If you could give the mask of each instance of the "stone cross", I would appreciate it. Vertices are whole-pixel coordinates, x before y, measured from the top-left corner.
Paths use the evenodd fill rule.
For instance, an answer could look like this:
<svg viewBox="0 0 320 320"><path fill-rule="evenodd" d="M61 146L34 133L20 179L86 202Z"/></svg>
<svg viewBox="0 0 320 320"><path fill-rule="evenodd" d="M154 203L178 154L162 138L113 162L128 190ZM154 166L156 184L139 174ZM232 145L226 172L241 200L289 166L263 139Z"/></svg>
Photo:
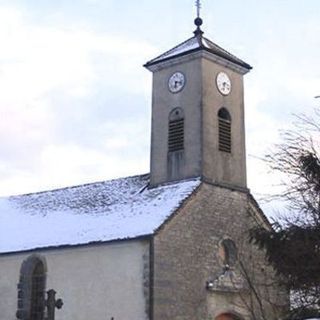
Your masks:
<svg viewBox="0 0 320 320"><path fill-rule="evenodd" d="M47 308L47 318L46 316L45 320L54 320L55 318L55 308L60 309L62 308L63 304L63 303L62 299L55 299L56 291L52 289L48 291L47 292L47 300L45 301L45 305Z"/></svg>

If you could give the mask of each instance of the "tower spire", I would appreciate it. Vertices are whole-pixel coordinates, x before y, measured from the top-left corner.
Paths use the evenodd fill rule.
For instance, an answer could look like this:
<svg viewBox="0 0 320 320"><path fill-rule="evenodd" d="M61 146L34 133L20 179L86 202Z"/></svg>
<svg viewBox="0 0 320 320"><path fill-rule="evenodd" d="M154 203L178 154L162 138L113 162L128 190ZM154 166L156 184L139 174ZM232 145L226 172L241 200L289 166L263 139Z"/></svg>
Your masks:
<svg viewBox="0 0 320 320"><path fill-rule="evenodd" d="M203 23L203 21L200 16L201 5L201 1L200 0L196 0L195 4L196 6L197 12L197 16L194 22L197 27L197 28L194 32L194 33L196 36L200 36L204 33L203 32L200 27Z"/></svg>

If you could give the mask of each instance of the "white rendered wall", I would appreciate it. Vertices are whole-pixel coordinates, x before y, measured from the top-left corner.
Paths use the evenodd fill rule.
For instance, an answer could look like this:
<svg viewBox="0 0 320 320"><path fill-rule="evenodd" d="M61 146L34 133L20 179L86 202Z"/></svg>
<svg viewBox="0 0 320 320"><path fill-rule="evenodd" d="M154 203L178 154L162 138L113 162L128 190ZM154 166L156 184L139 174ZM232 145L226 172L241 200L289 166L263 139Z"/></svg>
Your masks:
<svg viewBox="0 0 320 320"><path fill-rule="evenodd" d="M127 241L102 245L36 252L46 259L48 271L46 289L53 289L57 291L57 298L62 298L64 303L63 308L56 311L56 320L110 320L113 316L114 320L142 320L148 318L148 313L149 245L149 241ZM17 308L17 284L19 280L20 267L23 261L33 253L25 254L0 255L0 320L14 320Z"/></svg>

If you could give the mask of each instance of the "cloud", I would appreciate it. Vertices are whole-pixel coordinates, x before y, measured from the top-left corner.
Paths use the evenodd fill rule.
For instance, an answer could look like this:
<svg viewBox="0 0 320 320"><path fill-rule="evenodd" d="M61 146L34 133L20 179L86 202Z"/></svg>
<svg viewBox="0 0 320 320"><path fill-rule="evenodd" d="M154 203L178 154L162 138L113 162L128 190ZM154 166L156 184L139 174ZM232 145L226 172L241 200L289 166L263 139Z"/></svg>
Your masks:
<svg viewBox="0 0 320 320"><path fill-rule="evenodd" d="M193 29L191 10L177 1L147 2L140 7L130 0L123 2L92 0L54 2L50 1L33 2L17 0L10 1L7 7L0 5L0 39L2 46L0 53L0 115L2 122L0 128L0 194L17 193L143 172L148 170L150 123L151 74L141 67L143 63L186 38ZM318 61L320 44L320 26L316 11L309 12L316 2L303 7L298 0L290 2L290 7L275 0L262 3L247 1L247 5L234 1L231 5L238 10L230 10L230 4L223 2L212 4L207 3L203 9L205 35L253 65L253 71L245 77L248 172L249 186L256 196L271 191L276 180L258 158L265 154L279 138L278 129L287 127L292 118L291 112L307 111L316 105L313 97L319 93L320 70ZM228 12L228 28L225 22L225 14L218 13ZM159 12L167 13L159 18ZM209 35L210 28L215 34ZM161 50L154 47L161 46Z"/></svg>
<svg viewBox="0 0 320 320"><path fill-rule="evenodd" d="M320 69L318 62L320 51L320 38L314 36L320 29L319 21L311 20L299 20L289 24L281 21L271 25L260 34L261 41L255 45L255 57L253 62L254 70L247 76L245 89L247 110L246 115L247 130L248 172L248 179L250 188L258 198L279 192L280 178L278 174L272 174L266 163L261 160L265 155L274 149L274 145L281 140L278 130L286 130L294 127L294 113L304 113L309 114L316 105L314 97L319 90ZM274 205L268 204L263 204L264 209L271 214L282 206L278 203Z"/></svg>
<svg viewBox="0 0 320 320"><path fill-rule="evenodd" d="M103 159L105 163L109 163L102 154L106 151L103 147L97 151L89 149L102 145L109 139L110 148L110 135L118 136L119 129L111 131L102 131L105 127L118 121L123 115L136 113L138 122L145 117L137 106L137 101L145 104L147 83L149 79L149 74L140 67L147 59L155 54L155 48L134 39L98 33L74 26L69 28L34 24L25 18L26 13L14 8L0 6L0 40L2 47L0 54L0 114L2 122L0 129L1 158L0 167L1 177L7 176L7 180L2 180L0 190L2 194L25 192L28 187L34 187L35 183L31 182L40 171L37 185L47 185L50 180L53 186L57 184L59 179L62 185L70 180L84 179L86 171L97 177L97 172L103 174L99 169L94 175L88 168L96 160L96 166L110 173L108 166L99 165L99 159ZM121 132L126 132L129 125L132 136L141 135L138 128L122 120ZM56 179L46 176L45 171L54 173ZM19 180L15 176L19 175L20 183L10 182L9 171L14 182ZM111 170L116 174L124 170ZM143 137L145 145L150 140ZM142 127L148 130L148 122ZM73 145L65 148L65 143ZM63 178L68 172L69 178ZM137 161L132 154L132 161ZM122 102L120 96L126 97ZM89 143L96 140L97 144ZM55 163L57 168L53 169Z"/></svg>

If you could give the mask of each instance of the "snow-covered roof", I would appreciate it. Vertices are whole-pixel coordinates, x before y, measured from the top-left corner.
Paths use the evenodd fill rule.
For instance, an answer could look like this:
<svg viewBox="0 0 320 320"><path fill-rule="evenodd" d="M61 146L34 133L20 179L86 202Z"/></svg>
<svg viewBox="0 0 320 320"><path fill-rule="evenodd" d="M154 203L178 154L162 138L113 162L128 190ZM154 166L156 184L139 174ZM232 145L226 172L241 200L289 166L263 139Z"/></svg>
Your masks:
<svg viewBox="0 0 320 320"><path fill-rule="evenodd" d="M193 179L160 186L153 188L148 188L149 176L145 175L131 177L38 193L10 197L6 198L0 198L0 253L16 252L41 248L69 245L75 245L124 239L128 239L153 234L179 206L200 184L200 179Z"/></svg>
<svg viewBox="0 0 320 320"><path fill-rule="evenodd" d="M249 70L253 68L248 64L214 43L210 40L202 36L197 35L187 40L166 52L155 58L146 63L146 67L153 65L166 60L174 57L183 55L199 50L205 50L234 63L243 67Z"/></svg>

